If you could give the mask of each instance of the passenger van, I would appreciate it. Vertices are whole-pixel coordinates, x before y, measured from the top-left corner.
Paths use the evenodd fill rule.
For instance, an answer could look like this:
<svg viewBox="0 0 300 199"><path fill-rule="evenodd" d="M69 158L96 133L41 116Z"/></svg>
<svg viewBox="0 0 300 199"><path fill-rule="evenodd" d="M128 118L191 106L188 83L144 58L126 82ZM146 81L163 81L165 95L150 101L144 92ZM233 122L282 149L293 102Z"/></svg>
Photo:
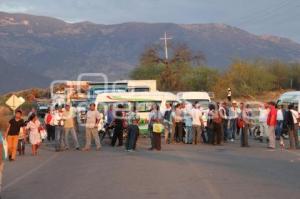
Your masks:
<svg viewBox="0 0 300 199"><path fill-rule="evenodd" d="M177 93L177 100L180 101L189 102L193 104L196 102L198 102L201 106L204 109L208 109L208 106L211 101L211 100L208 93L206 92L181 92Z"/></svg>
<svg viewBox="0 0 300 199"><path fill-rule="evenodd" d="M147 131L148 126L147 121L153 104L156 104L160 106L160 110L164 112L166 102L174 103L177 99L175 95L169 92L136 92L138 93L130 92L125 92L121 93L103 93L98 95L95 102L97 109L101 112L106 112L109 108L110 105L113 105L115 109L121 103L124 107L126 112L130 112L135 105L137 112L141 119L140 123L140 127L142 131Z"/></svg>
<svg viewBox="0 0 300 199"><path fill-rule="evenodd" d="M294 104L295 109L300 113L300 91L290 91L292 92L287 92L281 95L278 100L277 103L279 105L284 105L285 107L290 104Z"/></svg>

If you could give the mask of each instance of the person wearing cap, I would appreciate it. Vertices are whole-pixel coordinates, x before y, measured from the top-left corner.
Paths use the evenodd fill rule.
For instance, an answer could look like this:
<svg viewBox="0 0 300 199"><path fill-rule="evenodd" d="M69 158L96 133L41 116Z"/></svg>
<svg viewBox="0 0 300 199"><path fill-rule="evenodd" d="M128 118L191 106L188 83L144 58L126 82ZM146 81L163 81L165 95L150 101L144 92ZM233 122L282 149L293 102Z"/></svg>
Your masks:
<svg viewBox="0 0 300 199"><path fill-rule="evenodd" d="M66 149L67 150L70 148L69 143L69 134L71 134L76 150L79 150L79 144L76 131L75 130L75 116L74 112L71 108L70 104L66 104L65 109L63 113L64 123L64 134Z"/></svg>
<svg viewBox="0 0 300 199"><path fill-rule="evenodd" d="M53 123L55 127L55 148L56 152L58 152L64 149L64 124L63 111L61 106L55 106L56 109L54 113L54 119Z"/></svg>
<svg viewBox="0 0 300 199"><path fill-rule="evenodd" d="M86 144L84 149L82 150L85 151L89 151L91 148L92 137L94 138L96 145L96 150L100 150L101 148L100 138L98 134L98 124L100 120L100 114L98 110L96 110L96 106L93 102L90 106L89 110L86 115Z"/></svg>

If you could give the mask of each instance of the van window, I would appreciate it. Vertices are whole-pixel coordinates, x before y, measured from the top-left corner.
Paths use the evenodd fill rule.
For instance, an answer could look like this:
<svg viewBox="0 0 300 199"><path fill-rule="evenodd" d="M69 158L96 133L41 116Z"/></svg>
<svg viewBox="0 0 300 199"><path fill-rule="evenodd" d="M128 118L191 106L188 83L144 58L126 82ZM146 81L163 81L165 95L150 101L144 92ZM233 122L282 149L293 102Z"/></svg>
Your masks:
<svg viewBox="0 0 300 199"><path fill-rule="evenodd" d="M150 112L152 107L154 104L158 104L160 107L161 102L157 101L148 101L146 102L136 102L136 106L137 112Z"/></svg>
<svg viewBox="0 0 300 199"><path fill-rule="evenodd" d="M199 103L202 108L207 109L208 109L209 103L210 103L209 100L203 100L199 99L201 100L197 99L185 99L185 101L187 101L193 104L195 103Z"/></svg>

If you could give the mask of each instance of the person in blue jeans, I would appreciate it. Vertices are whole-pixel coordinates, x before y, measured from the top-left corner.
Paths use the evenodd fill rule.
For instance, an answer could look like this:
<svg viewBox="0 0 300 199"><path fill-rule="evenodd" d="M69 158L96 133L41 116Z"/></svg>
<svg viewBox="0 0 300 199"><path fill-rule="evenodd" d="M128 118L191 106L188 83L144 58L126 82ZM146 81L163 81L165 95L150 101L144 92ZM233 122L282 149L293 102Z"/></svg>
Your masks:
<svg viewBox="0 0 300 199"><path fill-rule="evenodd" d="M137 139L139 135L140 131L138 125L138 123L139 119L137 118L132 118L131 123L128 127L128 134L126 146L126 150L129 152L131 152L135 150L136 146Z"/></svg>
<svg viewBox="0 0 300 199"><path fill-rule="evenodd" d="M185 131L186 132L185 139L185 143L188 144L192 144L193 142L193 129L192 127L193 121L191 113L192 108L190 104L186 104L188 105L184 105L184 115Z"/></svg>

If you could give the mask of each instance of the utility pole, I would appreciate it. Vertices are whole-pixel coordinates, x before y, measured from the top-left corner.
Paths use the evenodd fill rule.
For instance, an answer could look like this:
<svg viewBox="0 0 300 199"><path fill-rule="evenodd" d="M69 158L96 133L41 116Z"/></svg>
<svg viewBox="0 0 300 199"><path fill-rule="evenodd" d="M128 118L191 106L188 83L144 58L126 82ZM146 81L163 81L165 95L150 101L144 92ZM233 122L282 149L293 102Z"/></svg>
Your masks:
<svg viewBox="0 0 300 199"><path fill-rule="evenodd" d="M164 40L165 54L165 61L168 62L168 40L169 40L173 39L171 37L167 37L167 33L166 31L163 38L160 38L160 40Z"/></svg>

